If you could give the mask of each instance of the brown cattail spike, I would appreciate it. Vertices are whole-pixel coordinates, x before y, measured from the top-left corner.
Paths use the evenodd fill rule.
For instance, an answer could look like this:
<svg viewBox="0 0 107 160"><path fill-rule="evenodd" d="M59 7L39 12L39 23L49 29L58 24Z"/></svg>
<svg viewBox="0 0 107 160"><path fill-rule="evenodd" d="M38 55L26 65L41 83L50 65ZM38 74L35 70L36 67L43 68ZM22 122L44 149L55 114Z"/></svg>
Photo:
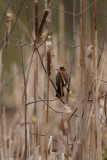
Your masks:
<svg viewBox="0 0 107 160"><path fill-rule="evenodd" d="M48 6L48 8L51 2L51 0L47 0Z"/></svg>
<svg viewBox="0 0 107 160"><path fill-rule="evenodd" d="M5 39L6 44L5 44L7 48L7 44L8 42L11 29L11 25L12 15L11 13L7 13L6 18L6 33L5 31L6 41Z"/></svg>
<svg viewBox="0 0 107 160"><path fill-rule="evenodd" d="M52 0L45 0L45 9L49 9L50 5L50 4Z"/></svg>
<svg viewBox="0 0 107 160"><path fill-rule="evenodd" d="M49 31L52 17L51 14L50 3L51 5L51 0L46 0L46 2L47 2L45 6L46 6L46 7L49 11L49 13L46 19L46 23L45 26L47 30L48 31Z"/></svg>
<svg viewBox="0 0 107 160"><path fill-rule="evenodd" d="M48 36L48 39L46 43L46 47L47 61L47 71L49 77L51 74L51 53L52 47L51 36Z"/></svg>
<svg viewBox="0 0 107 160"><path fill-rule="evenodd" d="M35 39L37 37L38 33L38 15L39 5L38 0L35 0Z"/></svg>
<svg viewBox="0 0 107 160"><path fill-rule="evenodd" d="M39 27L38 33L38 37L39 39L41 35L43 30L44 24L45 26L46 19L49 13L49 10L45 10L45 12L42 19L41 23Z"/></svg>

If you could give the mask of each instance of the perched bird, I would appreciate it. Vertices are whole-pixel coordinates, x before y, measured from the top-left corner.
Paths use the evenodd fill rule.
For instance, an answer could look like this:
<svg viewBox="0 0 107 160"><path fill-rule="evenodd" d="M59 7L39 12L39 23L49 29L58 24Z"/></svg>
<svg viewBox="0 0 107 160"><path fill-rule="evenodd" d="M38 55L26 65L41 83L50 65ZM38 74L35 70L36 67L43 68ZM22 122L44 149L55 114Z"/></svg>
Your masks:
<svg viewBox="0 0 107 160"><path fill-rule="evenodd" d="M65 87L68 83L68 75L65 68L63 67L59 67L61 68L57 71L56 80L56 88L57 86L56 93L56 97L63 97L64 95L64 91L63 87Z"/></svg>

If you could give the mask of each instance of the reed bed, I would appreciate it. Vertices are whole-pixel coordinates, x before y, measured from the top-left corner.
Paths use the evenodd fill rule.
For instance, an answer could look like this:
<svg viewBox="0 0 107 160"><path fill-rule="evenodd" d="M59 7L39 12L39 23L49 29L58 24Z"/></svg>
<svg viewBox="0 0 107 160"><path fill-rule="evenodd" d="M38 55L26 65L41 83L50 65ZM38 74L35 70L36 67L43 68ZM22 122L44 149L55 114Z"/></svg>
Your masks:
<svg viewBox="0 0 107 160"><path fill-rule="evenodd" d="M106 34L100 55L98 55L98 39L97 16L97 1L93 0L91 4L87 8L88 0L84 1L80 0L80 18L76 19L76 5L75 0L73 0L73 13L65 11L61 1L59 9L52 6L52 0L45 0L44 7L44 11L41 17L39 15L41 11L40 8L41 2L37 0L33 1L34 21L34 34L30 28L29 6L26 6L25 10L27 23L27 29L30 36L30 43L24 41L23 38L21 27L22 26L17 13L17 6L15 0L13 2L14 7L14 11L11 10L11 5L8 7L5 18L6 20L5 25L6 27L3 40L1 41L0 60L0 118L1 122L0 129L0 159L3 160L75 160L107 160L107 91L106 89L107 81L103 79L105 76L107 54L106 53ZM10 101L10 106L17 106L11 119L10 124L7 111L6 102L7 95L3 96L3 91L5 83L5 74L3 66L3 51L11 46L12 47L18 48L21 65L20 77L15 76L16 81L14 83L13 92L14 104ZM64 53L53 53L58 51L64 52L65 48L59 44L59 49L54 50L54 40L56 40L56 36L51 31L52 24L53 26L51 8L60 11L59 18L64 19L64 12L72 16L73 30L72 29L73 41L71 46L70 60L68 60L69 64L66 65ZM55 73L63 63L64 66L68 67L68 83L64 90L65 96L56 97L57 88L55 83ZM18 39L11 36L13 20L16 21L16 25L18 34ZM90 33L88 33L89 25L88 27L89 15L88 8L92 6ZM60 25L59 38L64 34L64 30L63 21ZM11 71L16 75L19 69L15 64ZM91 42L87 42L91 34ZM75 27L78 20L79 27ZM71 62L76 59L75 64ZM62 62L59 60L62 55ZM78 38L79 45L76 43ZM11 80L6 85L10 84ZM16 43L12 43L14 40Z"/></svg>

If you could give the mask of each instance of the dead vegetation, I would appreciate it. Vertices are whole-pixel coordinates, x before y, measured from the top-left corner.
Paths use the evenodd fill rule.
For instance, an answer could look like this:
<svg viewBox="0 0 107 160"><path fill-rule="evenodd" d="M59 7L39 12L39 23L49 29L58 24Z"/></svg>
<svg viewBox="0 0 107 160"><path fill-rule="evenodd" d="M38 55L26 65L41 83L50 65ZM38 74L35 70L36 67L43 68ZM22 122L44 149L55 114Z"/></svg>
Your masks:
<svg viewBox="0 0 107 160"><path fill-rule="evenodd" d="M30 36L30 43L23 40L23 26L18 16L16 3L13 0L14 6L14 13L11 9L11 5L9 5L6 14L5 30L3 40L0 41L1 46L0 55L0 103L1 107L0 118L1 123L0 128L0 159L3 160L35 160L103 160L107 159L107 87L106 63L107 59L106 46L106 34L105 32L104 41L99 55L98 52L98 43L97 12L96 0L93 0L89 6L87 1L80 0L80 11L78 15L76 12L76 5L75 0L73 0L73 13L65 11L62 1L58 8L53 6L51 0L45 0L45 7L41 17L38 15L41 13L40 8L41 2L37 0L33 2L34 20L34 31L31 31L30 25L29 6L25 8L26 12L27 32ZM64 43L60 44L60 42L56 43L57 39L53 32L51 32L51 26L53 25L51 12L52 8L60 12L59 19L64 20L64 13L70 14L72 16L73 34L73 43L69 46L71 49L70 57L67 57L68 51L65 52ZM7 81L5 80L6 74L4 67L3 54L4 50L8 51L9 47L17 49L20 58L21 70L16 64L12 65L11 70L13 77ZM69 77L68 85L64 89L65 96L55 97L56 93L55 77L56 73L60 66L66 66ZM18 34L17 38L11 36L13 20L16 24ZM87 21L89 21L88 15L89 16L88 8L92 7L92 13L90 23L93 22L90 26L90 33L88 33L89 27ZM58 33L60 37L65 36L63 22L59 25L60 29ZM9 86L12 82L13 86L12 94L4 93L5 88ZM8 106L15 109L12 115L9 113L9 119L7 110ZM79 16L79 27L76 27L77 20L77 16ZM90 42L88 42L90 35L92 35ZM75 63L72 62L75 58Z"/></svg>

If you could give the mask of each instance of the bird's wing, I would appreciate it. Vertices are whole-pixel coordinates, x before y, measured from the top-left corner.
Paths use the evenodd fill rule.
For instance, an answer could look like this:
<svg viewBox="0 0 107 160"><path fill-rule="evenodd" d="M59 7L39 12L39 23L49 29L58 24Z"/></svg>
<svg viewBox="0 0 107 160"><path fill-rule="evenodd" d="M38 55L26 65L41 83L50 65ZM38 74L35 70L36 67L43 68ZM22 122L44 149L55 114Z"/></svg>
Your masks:
<svg viewBox="0 0 107 160"><path fill-rule="evenodd" d="M64 86L66 86L68 82L68 76L66 72L60 72L60 73Z"/></svg>

